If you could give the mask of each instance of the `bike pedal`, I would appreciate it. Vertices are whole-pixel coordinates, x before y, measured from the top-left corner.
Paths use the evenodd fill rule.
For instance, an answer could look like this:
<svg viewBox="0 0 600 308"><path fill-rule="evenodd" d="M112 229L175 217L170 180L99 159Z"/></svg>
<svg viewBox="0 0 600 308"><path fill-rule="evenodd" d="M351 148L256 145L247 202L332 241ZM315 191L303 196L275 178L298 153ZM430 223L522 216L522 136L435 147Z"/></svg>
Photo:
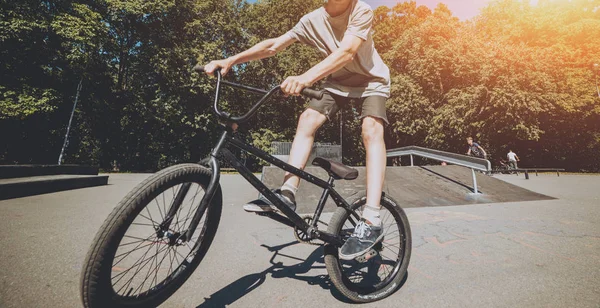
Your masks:
<svg viewBox="0 0 600 308"><path fill-rule="evenodd" d="M354 259L360 263L364 263L366 262L373 257L377 255L377 251L375 249L371 249L371 250L363 255L356 258Z"/></svg>

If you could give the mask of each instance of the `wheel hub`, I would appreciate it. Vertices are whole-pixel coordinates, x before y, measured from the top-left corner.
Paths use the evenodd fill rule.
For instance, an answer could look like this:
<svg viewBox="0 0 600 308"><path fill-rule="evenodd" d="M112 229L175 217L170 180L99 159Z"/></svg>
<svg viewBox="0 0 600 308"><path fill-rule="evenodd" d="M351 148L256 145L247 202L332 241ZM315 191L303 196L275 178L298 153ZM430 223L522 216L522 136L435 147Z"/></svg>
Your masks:
<svg viewBox="0 0 600 308"><path fill-rule="evenodd" d="M174 233L170 231L165 232L165 236L168 240L168 244L169 246L182 245L183 243L181 239L181 233L177 232Z"/></svg>

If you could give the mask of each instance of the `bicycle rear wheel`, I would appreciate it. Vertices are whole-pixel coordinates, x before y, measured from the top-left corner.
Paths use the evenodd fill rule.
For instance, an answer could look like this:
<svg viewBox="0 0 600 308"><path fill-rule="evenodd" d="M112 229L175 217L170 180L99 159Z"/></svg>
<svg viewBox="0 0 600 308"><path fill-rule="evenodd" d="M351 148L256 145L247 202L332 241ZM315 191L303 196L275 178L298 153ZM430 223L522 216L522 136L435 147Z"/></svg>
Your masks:
<svg viewBox="0 0 600 308"><path fill-rule="evenodd" d="M406 215L400 206L391 198L382 193L380 214L384 230L384 239L374 247L377 254L364 263L354 260L340 260L338 254L338 248L331 244L325 245L325 263L332 282L339 291L350 300L363 303L377 301L390 295L398 288L406 275L411 253L411 231ZM331 220L328 228L328 232L335 235L340 235L345 242L353 232L357 222L350 212L343 208L338 208ZM359 212L366 203L366 194L362 193L350 205L353 212Z"/></svg>
<svg viewBox="0 0 600 308"><path fill-rule="evenodd" d="M211 171L196 164L182 164L167 168L148 178L131 191L118 205L105 221L96 236L84 263L81 284L81 294L84 307L156 307L170 297L189 277L204 257L213 239L219 223L222 207L222 195L219 187L202 217L191 239L182 241L181 235L187 230L205 192L211 177ZM167 230L162 230L159 226L164 221L180 190L183 198Z"/></svg>

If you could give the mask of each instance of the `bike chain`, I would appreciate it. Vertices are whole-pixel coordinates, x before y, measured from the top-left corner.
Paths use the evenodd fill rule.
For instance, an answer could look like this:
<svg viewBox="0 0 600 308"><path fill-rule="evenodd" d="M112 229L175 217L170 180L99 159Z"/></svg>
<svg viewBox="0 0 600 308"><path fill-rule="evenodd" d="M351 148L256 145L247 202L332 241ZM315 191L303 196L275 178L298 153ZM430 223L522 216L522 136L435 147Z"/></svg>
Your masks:
<svg viewBox="0 0 600 308"><path fill-rule="evenodd" d="M325 244L322 240L309 238L308 234L301 230L296 226L295 228L294 226L294 235L298 242L311 245L320 246ZM310 223L312 219L313 215L306 215L301 218L308 223ZM326 226L328 226L328 224L320 220L318 222Z"/></svg>

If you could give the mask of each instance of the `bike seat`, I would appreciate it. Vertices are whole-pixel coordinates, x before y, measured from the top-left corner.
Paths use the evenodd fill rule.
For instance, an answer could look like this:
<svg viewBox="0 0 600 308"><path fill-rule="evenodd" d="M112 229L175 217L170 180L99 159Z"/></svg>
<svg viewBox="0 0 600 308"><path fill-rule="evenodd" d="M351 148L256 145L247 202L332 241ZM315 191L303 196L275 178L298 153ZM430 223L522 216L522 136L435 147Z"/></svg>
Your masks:
<svg viewBox="0 0 600 308"><path fill-rule="evenodd" d="M327 171L329 175L336 179L355 180L358 176L358 170L344 165L340 163L320 157L316 157L312 162L312 165L318 166L322 168Z"/></svg>

